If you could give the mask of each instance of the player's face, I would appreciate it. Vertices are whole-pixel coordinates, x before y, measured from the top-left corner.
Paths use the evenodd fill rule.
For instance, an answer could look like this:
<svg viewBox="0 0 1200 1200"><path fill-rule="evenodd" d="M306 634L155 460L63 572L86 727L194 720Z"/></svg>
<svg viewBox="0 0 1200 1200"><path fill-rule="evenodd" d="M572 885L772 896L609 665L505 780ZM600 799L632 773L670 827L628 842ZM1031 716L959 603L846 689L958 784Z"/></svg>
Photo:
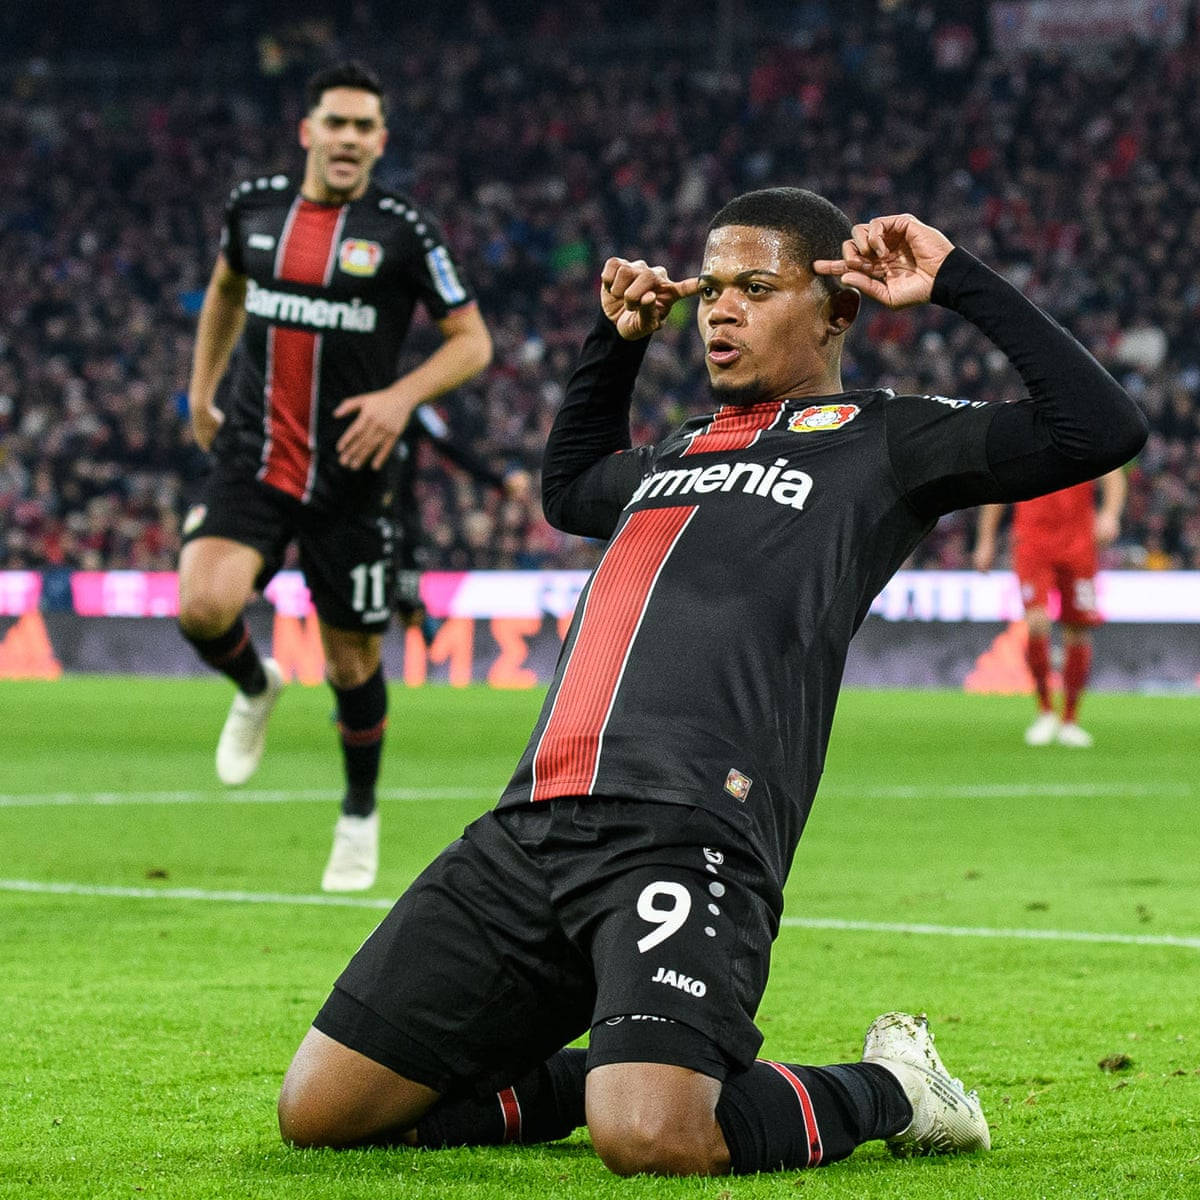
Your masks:
<svg viewBox="0 0 1200 1200"><path fill-rule="evenodd" d="M370 92L348 87L326 89L317 105L300 123L300 141L307 154L303 192L308 199L326 203L339 203L355 199L365 191L372 168L382 153L388 137L379 97Z"/></svg>
<svg viewBox="0 0 1200 1200"><path fill-rule="evenodd" d="M785 235L779 230L749 226L727 226L713 230L708 237L700 278L698 324L706 349L706 364L712 389L722 403L749 404L796 395L819 394L828 389L831 360L836 368L828 290L823 281L789 257Z"/></svg>

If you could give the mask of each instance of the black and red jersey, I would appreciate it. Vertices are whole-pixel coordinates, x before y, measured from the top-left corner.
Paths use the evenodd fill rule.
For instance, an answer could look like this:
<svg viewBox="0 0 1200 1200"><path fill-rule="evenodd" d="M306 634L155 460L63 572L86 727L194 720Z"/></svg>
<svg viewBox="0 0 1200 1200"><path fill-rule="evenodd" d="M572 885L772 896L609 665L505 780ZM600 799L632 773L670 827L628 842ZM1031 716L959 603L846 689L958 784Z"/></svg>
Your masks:
<svg viewBox="0 0 1200 1200"><path fill-rule="evenodd" d="M219 404L227 414L215 452L254 473L259 480L305 503L320 507L371 502L383 488L380 471L350 471L338 465L335 445L351 418L334 419L332 413L345 398L387 387L396 380L399 354L418 303L436 321L473 299L436 223L408 199L371 184L361 198L344 204L319 204L303 198L286 175L276 175L242 183L231 194L222 235L222 250L232 270L247 276L246 324L232 367L223 383Z"/></svg>
<svg viewBox="0 0 1200 1200"><path fill-rule="evenodd" d="M1020 498L1101 473L1132 456L1145 438L1145 421L1123 391L1078 343L971 256L956 250L938 275L935 298L973 321L1008 353L1035 398L1004 406L875 390L727 408L689 421L660 443L629 450L628 404L646 342L626 343L604 319L589 338L546 449L543 495L549 520L568 531L611 539L579 600L547 700L501 807L543 802L570 795L613 796L704 807L740 829L782 885L819 782L847 650L873 599L941 514L959 506Z"/></svg>

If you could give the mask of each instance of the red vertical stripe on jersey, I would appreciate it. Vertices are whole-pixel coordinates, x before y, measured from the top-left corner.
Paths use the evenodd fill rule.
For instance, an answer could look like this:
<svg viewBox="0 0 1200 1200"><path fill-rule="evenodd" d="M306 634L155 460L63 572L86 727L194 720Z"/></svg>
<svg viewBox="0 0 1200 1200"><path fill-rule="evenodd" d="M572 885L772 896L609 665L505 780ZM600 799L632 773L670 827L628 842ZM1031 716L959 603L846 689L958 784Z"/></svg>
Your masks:
<svg viewBox="0 0 1200 1200"><path fill-rule="evenodd" d="M509 1087L496 1094L499 1101L504 1122L504 1131L501 1140L506 1143L519 1141L522 1127L522 1117L520 1105L515 1092L513 1088Z"/></svg>
<svg viewBox="0 0 1200 1200"><path fill-rule="evenodd" d="M677 539L696 510L689 506L635 512L608 548L591 581L576 637L549 718L534 756L531 800L537 803L557 796L589 794L593 786L600 757L603 735L631 647L642 620L657 578Z"/></svg>
<svg viewBox="0 0 1200 1200"><path fill-rule="evenodd" d="M717 411L709 425L695 434L683 455L713 452L725 452L744 449L752 445L762 431L774 426L783 410L783 403L772 403L746 407L726 406Z"/></svg>
<svg viewBox="0 0 1200 1200"><path fill-rule="evenodd" d="M306 499L311 479L315 441L314 423L318 396L320 335L276 326L271 330L266 400L266 439L259 479L299 499ZM338 230L344 213L344 208L318 205L299 198L290 213L276 257L276 278L282 281L320 286L328 283Z"/></svg>
<svg viewBox="0 0 1200 1200"><path fill-rule="evenodd" d="M267 385L267 437L264 463L259 472L260 479L296 498L303 499L307 492L312 456L310 428L314 396L316 347L317 335L301 331L276 327L270 330L270 373Z"/></svg>
<svg viewBox="0 0 1200 1200"><path fill-rule="evenodd" d="M281 281L321 285L327 282L334 234L343 216L343 208L339 206L320 205L301 199L290 216L283 243L278 250L276 278Z"/></svg>
<svg viewBox="0 0 1200 1200"><path fill-rule="evenodd" d="M802 1111L808 1145L808 1158L807 1167L813 1168L819 1166L823 1155L823 1148L811 1098L800 1078L785 1065L769 1060L758 1060L776 1071L791 1085Z"/></svg>

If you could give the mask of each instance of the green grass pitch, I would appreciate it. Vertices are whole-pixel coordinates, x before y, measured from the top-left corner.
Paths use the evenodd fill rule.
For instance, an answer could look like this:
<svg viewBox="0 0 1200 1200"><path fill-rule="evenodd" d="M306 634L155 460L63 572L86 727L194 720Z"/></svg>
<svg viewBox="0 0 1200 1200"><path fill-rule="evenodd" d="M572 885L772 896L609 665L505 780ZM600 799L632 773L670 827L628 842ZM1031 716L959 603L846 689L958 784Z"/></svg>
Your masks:
<svg viewBox="0 0 1200 1200"><path fill-rule="evenodd" d="M327 690L289 687L275 716L264 766L248 788L224 793L213 777L211 754L230 694L223 682L74 677L51 683L0 683L0 998L0 1197L335 1200L522 1197L898 1198L1200 1197L1200 700L1094 694L1083 712L1096 748L1028 750L1021 742L1029 701L933 692L847 692L842 699L821 794L794 866L769 989L760 1012L766 1056L817 1063L858 1058L863 1030L877 1013L895 1007L928 1011L949 1068L980 1089L996 1149L984 1157L894 1162L878 1142L824 1171L720 1180L619 1180L606 1174L582 1131L557 1146L437 1152L294 1152L278 1142L273 1109L283 1070L336 974L400 889L466 822L494 801L533 724L538 693L394 687L383 783L384 866L376 888L343 904L323 903L317 886L336 812L339 768Z"/></svg>

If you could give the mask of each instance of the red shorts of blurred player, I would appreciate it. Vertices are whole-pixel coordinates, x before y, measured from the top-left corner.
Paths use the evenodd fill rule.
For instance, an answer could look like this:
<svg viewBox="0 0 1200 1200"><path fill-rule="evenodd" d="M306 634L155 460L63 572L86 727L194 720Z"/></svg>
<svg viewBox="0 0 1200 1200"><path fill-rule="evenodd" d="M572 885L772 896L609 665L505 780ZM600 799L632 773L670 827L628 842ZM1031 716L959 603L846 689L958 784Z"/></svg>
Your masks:
<svg viewBox="0 0 1200 1200"><path fill-rule="evenodd" d="M1098 564L1094 546L1065 547L1025 546L1018 543L1014 550L1013 566L1020 584L1022 599L1026 610L1037 607L1048 609L1050 593L1057 592L1061 602L1061 611L1058 618L1063 624L1075 626L1093 626L1101 624L1103 619L1097 609L1095 579Z"/></svg>

